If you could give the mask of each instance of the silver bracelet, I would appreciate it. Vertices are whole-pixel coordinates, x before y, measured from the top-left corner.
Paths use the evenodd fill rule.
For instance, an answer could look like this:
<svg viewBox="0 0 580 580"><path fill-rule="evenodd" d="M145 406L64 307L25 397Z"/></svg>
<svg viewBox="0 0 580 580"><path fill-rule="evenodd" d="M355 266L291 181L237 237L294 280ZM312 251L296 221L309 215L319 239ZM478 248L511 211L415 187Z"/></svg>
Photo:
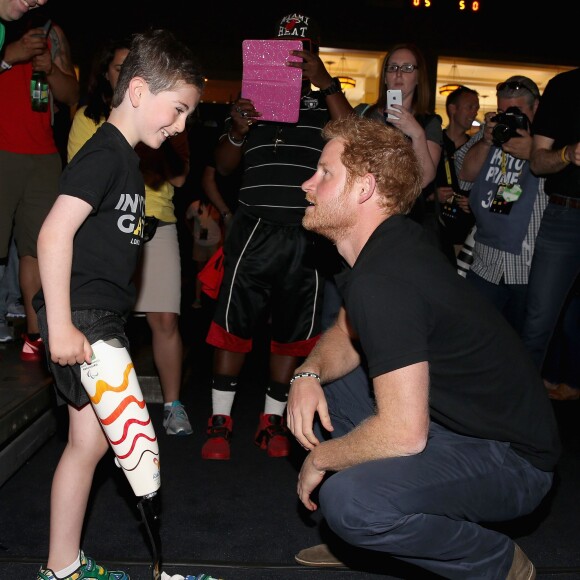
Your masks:
<svg viewBox="0 0 580 580"><path fill-rule="evenodd" d="M245 136L240 140L235 139L228 130L227 137L228 139L231 144L237 147L241 147L244 143L246 139Z"/></svg>
<svg viewBox="0 0 580 580"><path fill-rule="evenodd" d="M302 372L295 374L290 380L290 384L289 382L290 386L296 379L301 378L309 377L317 379L320 384L320 376L314 372L310 372L306 371L307 372Z"/></svg>
<svg viewBox="0 0 580 580"><path fill-rule="evenodd" d="M10 64L3 60L0 63L0 68L3 70L9 70L13 67Z"/></svg>

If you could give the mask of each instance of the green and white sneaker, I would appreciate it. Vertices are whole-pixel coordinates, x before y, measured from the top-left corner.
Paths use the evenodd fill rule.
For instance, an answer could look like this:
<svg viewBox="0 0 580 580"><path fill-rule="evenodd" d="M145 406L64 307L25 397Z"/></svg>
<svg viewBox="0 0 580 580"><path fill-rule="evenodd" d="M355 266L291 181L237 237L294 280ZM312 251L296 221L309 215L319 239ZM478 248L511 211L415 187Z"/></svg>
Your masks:
<svg viewBox="0 0 580 580"><path fill-rule="evenodd" d="M52 570L41 568L37 574L37 580L130 580L130 576L122 571L110 571L99 565L91 558L87 556L81 551L80 556L81 565L77 570L67 577L60 579L56 576Z"/></svg>

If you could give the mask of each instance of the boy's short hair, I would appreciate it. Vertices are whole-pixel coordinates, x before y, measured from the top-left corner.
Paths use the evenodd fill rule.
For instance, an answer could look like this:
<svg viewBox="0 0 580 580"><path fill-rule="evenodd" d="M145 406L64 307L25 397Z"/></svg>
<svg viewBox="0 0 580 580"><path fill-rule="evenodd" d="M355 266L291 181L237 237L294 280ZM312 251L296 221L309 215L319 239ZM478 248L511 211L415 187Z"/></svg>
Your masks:
<svg viewBox="0 0 580 580"><path fill-rule="evenodd" d="M129 53L123 63L112 100L112 108L120 105L128 89L130 80L135 77L142 77L147 83L150 91L154 94L164 91L170 90L183 83L195 86L202 90L205 85L205 79L198 61L189 47L178 39L173 33L164 29L157 29L133 35Z"/></svg>

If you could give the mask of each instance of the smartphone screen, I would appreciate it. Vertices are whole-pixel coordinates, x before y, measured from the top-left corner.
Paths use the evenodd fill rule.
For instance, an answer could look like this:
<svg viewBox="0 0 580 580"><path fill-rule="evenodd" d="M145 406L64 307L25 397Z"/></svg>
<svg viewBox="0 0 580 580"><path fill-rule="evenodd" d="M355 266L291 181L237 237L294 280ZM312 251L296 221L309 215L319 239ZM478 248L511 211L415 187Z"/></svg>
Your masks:
<svg viewBox="0 0 580 580"><path fill-rule="evenodd" d="M402 106L402 91L398 89L394 90L387 90L387 95L386 108L390 108L393 104ZM387 119L398 119L396 115L389 113L385 108L385 112L387 115Z"/></svg>

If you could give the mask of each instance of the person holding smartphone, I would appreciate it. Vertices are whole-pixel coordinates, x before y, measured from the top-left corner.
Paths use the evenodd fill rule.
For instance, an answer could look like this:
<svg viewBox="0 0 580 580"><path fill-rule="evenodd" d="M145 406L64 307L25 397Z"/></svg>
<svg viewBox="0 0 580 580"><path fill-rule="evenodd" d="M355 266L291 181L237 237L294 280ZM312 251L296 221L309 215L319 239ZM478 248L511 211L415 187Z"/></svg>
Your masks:
<svg viewBox="0 0 580 580"><path fill-rule="evenodd" d="M402 131L412 142L413 148L421 163L423 174L423 189L410 215L427 229L434 244L442 248L435 210L434 180L442 152L442 118L431 110L430 103L430 86L426 60L418 47L410 42L394 45L390 50L384 62L378 100L373 105L361 104L356 109L359 114L384 122L388 122ZM387 93L389 91L401 91L402 104L387 103Z"/></svg>
<svg viewBox="0 0 580 580"><path fill-rule="evenodd" d="M269 376L264 403L254 440L271 457L285 457L291 451L284 417L290 378L300 359L308 355L318 339L321 330L320 315L324 277L316 261L320 261L319 246L324 240L306 232L300 225L307 205L300 185L315 170L323 145L321 130L328 120L352 114L353 110L342 91L338 79L331 77L319 56L320 37L318 24L308 14L292 13L283 17L274 27L274 38L310 41L312 50L292 50L287 52L302 59L287 65L303 70L299 119L294 123L269 122L262 120L252 101L242 98L236 100L226 121L226 129L215 150L216 169L223 175L231 174L241 163L243 169L238 208L224 246L224 275L214 315L206 341L215 348L212 387L212 413L208 422L207 439L202 449L203 459L228 460L233 426L232 411L240 374L247 354L252 350L252 340L257 324L270 314L271 331Z"/></svg>

